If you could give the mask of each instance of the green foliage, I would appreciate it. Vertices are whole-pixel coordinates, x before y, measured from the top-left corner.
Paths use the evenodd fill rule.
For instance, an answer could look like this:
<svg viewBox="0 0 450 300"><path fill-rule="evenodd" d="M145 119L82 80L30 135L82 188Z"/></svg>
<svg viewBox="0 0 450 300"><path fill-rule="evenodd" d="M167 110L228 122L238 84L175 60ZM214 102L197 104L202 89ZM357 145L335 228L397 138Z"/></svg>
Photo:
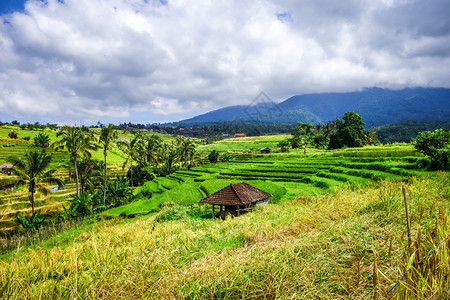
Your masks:
<svg viewBox="0 0 450 300"><path fill-rule="evenodd" d="M344 113L343 121L337 118L335 122L336 126L336 132L332 133L330 137L329 148L334 149L345 147L360 147L367 143L367 134L364 129L365 124L362 120L362 116L351 111Z"/></svg>
<svg viewBox="0 0 450 300"><path fill-rule="evenodd" d="M8 137L12 139L17 139L18 137L18 133L14 130L13 130L8 133Z"/></svg>
<svg viewBox="0 0 450 300"><path fill-rule="evenodd" d="M233 160L233 158L231 154L227 152L223 153L220 157L220 161L223 162L228 162Z"/></svg>
<svg viewBox="0 0 450 300"><path fill-rule="evenodd" d="M83 193L79 196L75 196L73 199L69 200L70 204L69 210L64 207L64 209L65 213L71 217L80 217L92 214L94 208L94 204L93 195L90 195L89 192L85 192L87 193Z"/></svg>
<svg viewBox="0 0 450 300"><path fill-rule="evenodd" d="M122 205L130 202L132 196L132 192L129 186L129 182L127 178L117 176L117 179L113 181L108 183L106 187L106 207L114 207Z"/></svg>
<svg viewBox="0 0 450 300"><path fill-rule="evenodd" d="M189 208L184 206L178 205L173 205L175 206L170 206L160 212L157 216L155 220L155 221L159 222L163 222L175 220L179 220L183 219L187 217L187 212Z"/></svg>
<svg viewBox="0 0 450 300"><path fill-rule="evenodd" d="M77 195L80 195L79 186L78 165L77 167L78 159L79 155L82 154L86 157L91 157L91 152L89 151L98 149L98 146L95 142L95 138L92 132L86 127L76 127L64 126L57 132L56 136L62 138L53 144L54 149L61 149L66 148L71 155L74 166L76 181L76 191Z"/></svg>
<svg viewBox="0 0 450 300"><path fill-rule="evenodd" d="M131 180L131 172L133 172L133 180L134 184L138 186L142 185L146 182L152 180L156 177L154 170L154 168L150 166L136 166L138 167L133 167L132 171L131 168L127 171L127 178Z"/></svg>
<svg viewBox="0 0 450 300"><path fill-rule="evenodd" d="M421 133L416 137L414 145L416 149L424 154L429 156L431 160L431 167L434 169L450 170L450 130L446 129L438 129L433 132L429 131L425 131Z"/></svg>
<svg viewBox="0 0 450 300"><path fill-rule="evenodd" d="M281 141L276 145L281 148L281 152L287 152L288 150L289 144L290 146L290 141L288 140L285 140Z"/></svg>
<svg viewBox="0 0 450 300"><path fill-rule="evenodd" d="M21 139L28 141L32 138L30 136L26 136Z"/></svg>
<svg viewBox="0 0 450 300"><path fill-rule="evenodd" d="M49 216L45 214L41 214L41 210L36 211L38 212L33 212L31 216L27 217L28 216L23 216L19 211L17 214L17 223L22 226L23 229L28 230L35 230L39 228L43 225L45 221L48 217Z"/></svg>
<svg viewBox="0 0 450 300"><path fill-rule="evenodd" d="M446 129L450 129L450 121L408 121L400 123L381 126L373 128L371 128L375 131L380 142L384 144L389 143L408 143L415 139L420 132L425 131L433 131L440 128Z"/></svg>
<svg viewBox="0 0 450 300"><path fill-rule="evenodd" d="M38 147L42 148L49 147L50 143L50 138L49 134L44 133L40 132L34 138L34 144Z"/></svg>
<svg viewBox="0 0 450 300"><path fill-rule="evenodd" d="M46 170L50 164L52 159L52 156L44 151L31 151L25 153L24 158L20 157L9 157L8 161L15 166L14 172L17 177L15 180L15 185L20 185L25 184L28 188L29 200L32 205L32 211L34 215L34 195L37 190L47 195L48 190L44 183L57 184L61 187L64 182L59 178L52 175L57 169Z"/></svg>
<svg viewBox="0 0 450 300"><path fill-rule="evenodd" d="M218 160L219 156L219 152L215 150L213 150L209 153L208 158L209 162L212 163L216 163Z"/></svg>

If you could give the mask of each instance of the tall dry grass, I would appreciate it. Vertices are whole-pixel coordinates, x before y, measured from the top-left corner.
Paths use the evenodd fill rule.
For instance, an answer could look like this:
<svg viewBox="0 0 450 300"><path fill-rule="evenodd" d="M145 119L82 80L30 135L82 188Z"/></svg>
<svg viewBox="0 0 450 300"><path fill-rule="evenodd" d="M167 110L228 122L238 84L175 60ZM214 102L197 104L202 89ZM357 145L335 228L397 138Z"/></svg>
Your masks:
<svg viewBox="0 0 450 300"><path fill-rule="evenodd" d="M402 204L401 186L406 186L409 199L413 236L432 231L440 214L449 212L449 175L437 172L433 178L418 179L412 178L407 182L386 181L356 190L347 185L337 189L336 193L314 197L300 197L294 200L260 207L252 213L224 220L197 220L189 219L159 223L154 221L157 216L126 223L110 220L95 224L92 230L79 233L68 241L61 239L60 243L50 247L43 244L32 247L16 249L0 260L0 297L14 299L58 298L115 299L119 298L134 299L175 299L253 298L264 299L361 299L387 296L386 291L397 278L405 263L406 228ZM435 285L430 293L444 293L442 285ZM391 297L403 298L402 290L396 288ZM434 245L421 242L422 254ZM446 223L444 230L449 231Z"/></svg>

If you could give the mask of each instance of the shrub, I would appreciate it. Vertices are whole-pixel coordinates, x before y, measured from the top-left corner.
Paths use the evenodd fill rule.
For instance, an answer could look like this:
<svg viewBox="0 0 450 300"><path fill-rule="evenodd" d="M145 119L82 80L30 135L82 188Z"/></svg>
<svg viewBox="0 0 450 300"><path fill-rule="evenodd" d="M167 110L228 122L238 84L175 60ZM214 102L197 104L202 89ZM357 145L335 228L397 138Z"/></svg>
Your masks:
<svg viewBox="0 0 450 300"><path fill-rule="evenodd" d="M427 131L421 132L416 138L414 147L419 151L424 154L430 157L431 161L431 168L435 169L450 170L450 163L449 165L450 158L450 130L446 129L438 129L433 132Z"/></svg>
<svg viewBox="0 0 450 300"><path fill-rule="evenodd" d="M224 162L228 162L233 160L233 159L230 153L226 152L222 154L220 158L221 161Z"/></svg>
<svg viewBox="0 0 450 300"><path fill-rule="evenodd" d="M64 208L65 213L71 217L78 217L88 215L92 213L93 209L94 202L93 201L93 195L91 195L87 192L88 193L84 193L79 196L75 196L73 199L69 200L70 204L70 208L68 209Z"/></svg>
<svg viewBox="0 0 450 300"><path fill-rule="evenodd" d="M16 131L12 130L12 131L8 133L8 137L12 139L17 139L18 137L18 133Z"/></svg>
<svg viewBox="0 0 450 300"><path fill-rule="evenodd" d="M208 156L208 160L212 163L216 163L218 161L219 153L215 150L213 150Z"/></svg>
<svg viewBox="0 0 450 300"><path fill-rule="evenodd" d="M18 224L19 224L26 230L35 230L42 226L43 225L45 220L45 219L49 216L45 214L41 214L41 210L38 211L33 213L30 217L24 216L19 212L17 214L16 220Z"/></svg>
<svg viewBox="0 0 450 300"><path fill-rule="evenodd" d="M155 220L158 222L162 222L174 220L180 220L185 218L189 216L187 213L189 209L184 206L176 205L167 208L159 213Z"/></svg>
<svg viewBox="0 0 450 300"><path fill-rule="evenodd" d="M133 195L131 190L129 187L129 182L127 178L117 176L116 180L108 183L106 187L106 207L114 207L122 205L128 203Z"/></svg>
<svg viewBox="0 0 450 300"><path fill-rule="evenodd" d="M133 167L132 172L133 182L134 186L136 186L143 185L145 182L153 180L156 176L153 168L149 166L145 167L139 166L137 167ZM131 168L130 168L127 173L127 179L131 180Z"/></svg>

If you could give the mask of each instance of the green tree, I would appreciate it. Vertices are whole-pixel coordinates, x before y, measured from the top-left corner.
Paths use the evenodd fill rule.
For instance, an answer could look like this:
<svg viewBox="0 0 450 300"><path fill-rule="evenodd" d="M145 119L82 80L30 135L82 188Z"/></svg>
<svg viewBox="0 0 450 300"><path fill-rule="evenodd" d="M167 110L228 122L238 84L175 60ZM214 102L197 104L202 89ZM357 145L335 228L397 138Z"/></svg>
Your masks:
<svg viewBox="0 0 450 300"><path fill-rule="evenodd" d="M209 153L208 158L208 160L212 163L216 163L218 160L219 156L219 152L215 151L217 150L213 150Z"/></svg>
<svg viewBox="0 0 450 300"><path fill-rule="evenodd" d="M130 166L130 181L132 188L133 186L133 159L138 153L139 141L141 140L142 136L139 132L131 141L119 141L118 143L119 147L121 147L123 152L125 153L127 157L122 167L124 169L127 164L131 165Z"/></svg>
<svg viewBox="0 0 450 300"><path fill-rule="evenodd" d="M337 118L335 122L336 128L336 132L331 134L330 139L329 148L333 149L340 148L345 146L350 147L358 147L363 145L365 141L365 133L364 126L365 124L362 120L362 116L351 111L345 113L342 119Z"/></svg>
<svg viewBox="0 0 450 300"><path fill-rule="evenodd" d="M195 145L192 141L191 139L182 138L178 138L177 141L180 158L184 163L186 170L188 170L191 162L192 162L195 156L196 150Z"/></svg>
<svg viewBox="0 0 450 300"><path fill-rule="evenodd" d="M17 139L18 137L18 133L14 130L10 130L12 131L8 133L8 137L12 139Z"/></svg>
<svg viewBox="0 0 450 300"><path fill-rule="evenodd" d="M288 150L288 148L290 144L289 140L285 140L281 141L276 145L281 148L281 152L287 152Z"/></svg>
<svg viewBox="0 0 450 300"><path fill-rule="evenodd" d="M161 148L160 149L159 158L162 164L162 171L159 173L162 175L166 175L172 173L174 169L174 166L177 161L178 155L179 157L179 152L177 147L175 143L163 143Z"/></svg>
<svg viewBox="0 0 450 300"><path fill-rule="evenodd" d="M107 151L113 142L118 136L118 132L114 129L114 125L110 124L109 125L105 127L103 126L100 133L99 142L102 148L103 148L104 162L104 186L103 191L104 189L103 196L103 205L106 206L106 194L107 172Z"/></svg>
<svg viewBox="0 0 450 300"><path fill-rule="evenodd" d="M34 138L34 143L37 147L44 148L49 146L50 144L50 138L49 134L44 133L40 132Z"/></svg>
<svg viewBox="0 0 450 300"><path fill-rule="evenodd" d="M148 136L140 140L137 150L138 154L136 158L138 164L142 167L152 166L157 166L159 162L158 158L159 150L162 144L162 141L160 137L156 135Z"/></svg>
<svg viewBox="0 0 450 300"><path fill-rule="evenodd" d="M441 128L434 131L435 132L427 131L421 132L414 141L416 145L414 145L417 150L430 157L432 166L432 168L438 169L449 170L450 166L449 162L450 158L450 130Z"/></svg>
<svg viewBox="0 0 450 300"><path fill-rule="evenodd" d="M73 160L76 180L76 190L77 196L80 196L79 187L79 180L77 163L79 154L80 152L87 156L90 156L90 150L94 150L98 148L95 142L95 139L92 133L87 128L83 127L76 127L64 126L57 132L56 136L62 138L53 144L54 149L59 149L66 148L71 155Z"/></svg>
<svg viewBox="0 0 450 300"><path fill-rule="evenodd" d="M47 167L50 165L52 157L44 151L32 151L25 153L24 158L20 157L11 157L7 160L15 166L14 173L17 177L14 184L17 185L24 185L28 186L28 190L29 200L32 206L32 213L35 214L35 205L34 196L37 190L46 195L49 191L44 184L57 184L60 188L64 184L61 179L53 175L56 170L56 168L46 171Z"/></svg>

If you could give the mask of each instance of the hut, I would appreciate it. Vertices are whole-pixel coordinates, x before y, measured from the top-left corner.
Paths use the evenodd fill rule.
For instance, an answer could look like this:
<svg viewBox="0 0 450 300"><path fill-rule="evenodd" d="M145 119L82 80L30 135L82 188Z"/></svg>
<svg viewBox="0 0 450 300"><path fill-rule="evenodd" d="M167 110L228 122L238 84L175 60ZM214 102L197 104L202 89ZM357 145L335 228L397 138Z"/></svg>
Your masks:
<svg viewBox="0 0 450 300"><path fill-rule="evenodd" d="M10 175L14 166L10 164L5 163L5 164L0 165L0 171L1 173Z"/></svg>
<svg viewBox="0 0 450 300"><path fill-rule="evenodd" d="M231 184L216 192L200 200L199 203L207 203L212 205L212 213L213 219L216 215L215 206L219 206L218 217L224 218L227 213L237 216L244 213L252 211L255 206L264 205L268 203L268 199L271 195L271 194L252 186L244 182Z"/></svg>
<svg viewBox="0 0 450 300"><path fill-rule="evenodd" d="M270 153L271 151L272 150L268 147L263 147L265 148L260 149L260 153Z"/></svg>

